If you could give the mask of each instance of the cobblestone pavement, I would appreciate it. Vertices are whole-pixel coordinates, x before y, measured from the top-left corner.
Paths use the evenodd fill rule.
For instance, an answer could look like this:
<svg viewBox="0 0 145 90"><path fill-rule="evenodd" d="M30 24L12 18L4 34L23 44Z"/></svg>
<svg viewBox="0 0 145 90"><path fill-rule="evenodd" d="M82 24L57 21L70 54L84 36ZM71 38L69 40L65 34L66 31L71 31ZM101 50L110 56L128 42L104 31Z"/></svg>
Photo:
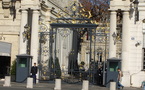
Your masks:
<svg viewBox="0 0 145 90"><path fill-rule="evenodd" d="M0 82L0 90L31 90L33 89L30 89L26 88L26 83L19 83L13 82L11 83L11 87L3 87L3 83L5 82L1 81ZM56 84L52 83L47 82L49 83L44 82L46 83L39 83L35 84L33 90L50 90L54 90L55 85ZM81 90L82 88L82 84L80 83L76 84L72 84L62 83L62 90ZM89 90L109 90L109 88L97 86L95 85L91 85L90 83L89 88ZM136 88L126 87L122 90L143 90L140 88Z"/></svg>

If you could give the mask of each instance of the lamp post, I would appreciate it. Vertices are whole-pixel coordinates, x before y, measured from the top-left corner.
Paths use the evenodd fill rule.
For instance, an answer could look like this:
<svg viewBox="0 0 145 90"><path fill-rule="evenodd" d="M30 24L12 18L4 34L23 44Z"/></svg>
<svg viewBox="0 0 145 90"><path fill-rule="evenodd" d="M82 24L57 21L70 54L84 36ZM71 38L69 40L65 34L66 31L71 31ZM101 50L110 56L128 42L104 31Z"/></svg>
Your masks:
<svg viewBox="0 0 145 90"><path fill-rule="evenodd" d="M139 20L139 15L138 6L139 2L140 1L136 0L132 3L134 4L135 12L135 24L137 20L138 22Z"/></svg>
<svg viewBox="0 0 145 90"><path fill-rule="evenodd" d="M23 37L23 41L24 43L27 39L27 53L30 54L30 43L31 33L31 29L29 25L27 23L24 27L24 32L22 33Z"/></svg>
<svg viewBox="0 0 145 90"><path fill-rule="evenodd" d="M24 42L30 38L30 27L27 23L24 27L24 32L22 33L23 35L23 42Z"/></svg>
<svg viewBox="0 0 145 90"><path fill-rule="evenodd" d="M114 46L116 44L117 40L117 36L115 32L112 34L112 35L114 42Z"/></svg>
<svg viewBox="0 0 145 90"><path fill-rule="evenodd" d="M138 8L139 1L137 0L136 0L132 3L134 3L134 7L137 8Z"/></svg>

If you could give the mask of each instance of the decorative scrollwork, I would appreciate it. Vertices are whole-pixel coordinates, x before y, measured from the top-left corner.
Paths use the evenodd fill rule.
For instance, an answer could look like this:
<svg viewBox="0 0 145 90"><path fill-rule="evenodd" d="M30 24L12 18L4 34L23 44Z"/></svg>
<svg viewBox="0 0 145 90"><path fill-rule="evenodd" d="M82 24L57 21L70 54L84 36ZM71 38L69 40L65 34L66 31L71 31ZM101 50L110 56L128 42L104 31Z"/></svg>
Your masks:
<svg viewBox="0 0 145 90"><path fill-rule="evenodd" d="M49 52L49 47L47 46L45 46L41 49L44 49L42 51L42 55L47 56Z"/></svg>
<svg viewBox="0 0 145 90"><path fill-rule="evenodd" d="M66 36L70 35L71 32L69 28L58 28L58 33L63 37L68 37Z"/></svg>
<svg viewBox="0 0 145 90"><path fill-rule="evenodd" d="M49 30L46 24L42 23L41 22L40 28L40 32L45 32Z"/></svg>

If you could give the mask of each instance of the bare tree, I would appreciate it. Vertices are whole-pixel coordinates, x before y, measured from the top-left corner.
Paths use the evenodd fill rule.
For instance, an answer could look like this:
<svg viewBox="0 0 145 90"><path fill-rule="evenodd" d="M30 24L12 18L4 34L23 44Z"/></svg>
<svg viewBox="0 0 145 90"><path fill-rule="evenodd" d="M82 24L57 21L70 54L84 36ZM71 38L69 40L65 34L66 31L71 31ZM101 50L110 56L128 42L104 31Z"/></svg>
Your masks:
<svg viewBox="0 0 145 90"><path fill-rule="evenodd" d="M92 19L97 21L98 22L104 21L104 20L108 19L109 13L109 9L108 11L109 7L109 0L78 0L80 1L82 5L86 12L87 11L91 13L91 17L89 18L93 18Z"/></svg>

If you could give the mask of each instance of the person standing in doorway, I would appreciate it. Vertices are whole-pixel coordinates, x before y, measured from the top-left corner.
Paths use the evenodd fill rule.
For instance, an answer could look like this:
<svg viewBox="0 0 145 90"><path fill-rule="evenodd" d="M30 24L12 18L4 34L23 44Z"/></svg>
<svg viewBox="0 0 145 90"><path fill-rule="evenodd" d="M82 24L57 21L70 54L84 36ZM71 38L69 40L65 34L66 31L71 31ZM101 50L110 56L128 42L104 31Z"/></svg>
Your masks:
<svg viewBox="0 0 145 90"><path fill-rule="evenodd" d="M36 84L36 77L37 71L38 67L37 69L36 63L33 64L35 65L31 67L31 71L33 80L33 83Z"/></svg>
<svg viewBox="0 0 145 90"><path fill-rule="evenodd" d="M121 83L121 82L123 75L122 70L121 72L120 68L117 69L118 73L118 79L117 77L118 83L118 88L119 90L122 86L122 90L124 87Z"/></svg>

